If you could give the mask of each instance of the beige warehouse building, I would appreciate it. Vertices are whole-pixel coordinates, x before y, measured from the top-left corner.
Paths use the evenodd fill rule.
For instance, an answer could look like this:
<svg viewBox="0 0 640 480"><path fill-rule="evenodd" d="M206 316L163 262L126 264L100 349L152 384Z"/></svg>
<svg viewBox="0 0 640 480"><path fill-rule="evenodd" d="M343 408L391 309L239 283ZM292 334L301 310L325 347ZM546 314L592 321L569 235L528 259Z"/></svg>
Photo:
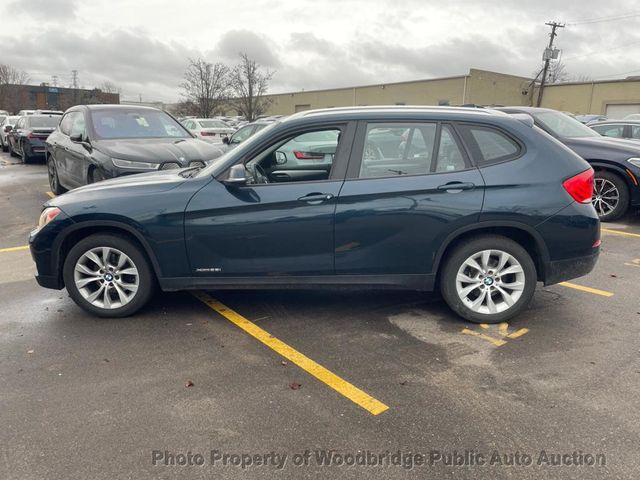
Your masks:
<svg viewBox="0 0 640 480"><path fill-rule="evenodd" d="M487 105L531 105L537 97L537 87L532 87L532 79L524 77L476 69L471 69L468 74L443 78L309 91L294 92L268 95L272 102L267 113L271 115L287 115L304 110L322 108L348 106L384 105L462 105L466 104ZM579 114L605 114L612 118L620 118L630 113L640 113L640 79L631 79L574 83L552 84L545 87L542 106Z"/></svg>

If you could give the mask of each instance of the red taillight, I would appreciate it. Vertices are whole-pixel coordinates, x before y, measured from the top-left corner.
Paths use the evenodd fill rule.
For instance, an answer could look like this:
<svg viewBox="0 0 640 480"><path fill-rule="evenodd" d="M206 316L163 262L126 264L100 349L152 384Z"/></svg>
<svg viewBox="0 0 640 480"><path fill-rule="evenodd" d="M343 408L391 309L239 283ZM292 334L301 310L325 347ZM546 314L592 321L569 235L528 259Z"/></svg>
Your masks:
<svg viewBox="0 0 640 480"><path fill-rule="evenodd" d="M306 160L323 159L325 154L312 152L307 152L295 151L294 149L293 153L296 158L302 160Z"/></svg>
<svg viewBox="0 0 640 480"><path fill-rule="evenodd" d="M31 139L35 137L34 136L32 132L30 132L27 134L27 138Z"/></svg>
<svg viewBox="0 0 640 480"><path fill-rule="evenodd" d="M594 179L594 170L591 168L564 181L563 186L565 189L577 202L586 204L591 202L592 198Z"/></svg>
<svg viewBox="0 0 640 480"><path fill-rule="evenodd" d="M201 131L201 136L215 136L216 134L217 133L209 132Z"/></svg>

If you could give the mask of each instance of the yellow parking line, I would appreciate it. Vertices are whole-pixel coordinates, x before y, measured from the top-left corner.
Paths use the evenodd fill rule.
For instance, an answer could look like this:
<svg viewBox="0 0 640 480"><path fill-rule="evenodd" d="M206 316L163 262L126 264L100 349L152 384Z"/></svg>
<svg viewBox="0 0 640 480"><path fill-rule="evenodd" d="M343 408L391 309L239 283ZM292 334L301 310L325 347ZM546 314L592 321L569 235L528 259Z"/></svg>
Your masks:
<svg viewBox="0 0 640 480"><path fill-rule="evenodd" d="M5 248L0 249L0 253L10 252L21 251L29 249L29 247L27 244L26 246L22 246Z"/></svg>
<svg viewBox="0 0 640 480"><path fill-rule="evenodd" d="M465 327L461 332L461 333L478 337L491 343L497 347L499 347L506 344L506 341L499 339L494 338L490 336L471 330Z"/></svg>
<svg viewBox="0 0 640 480"><path fill-rule="evenodd" d="M601 231L607 233L616 235L629 236L631 237L640 238L640 234L639 234L617 230L605 228L601 228Z"/></svg>
<svg viewBox="0 0 640 480"><path fill-rule="evenodd" d="M504 322L503 322L499 324L499 329L500 333L504 336L506 336L508 332L508 327L509 327L508 323Z"/></svg>
<svg viewBox="0 0 640 480"><path fill-rule="evenodd" d="M267 332L239 314L203 292L193 292L194 296L218 313L237 326L285 358L347 398L372 414L377 415L389 409L389 407L325 368Z"/></svg>
<svg viewBox="0 0 640 480"><path fill-rule="evenodd" d="M57 197L56 196L53 192L49 191L47 191L46 194L51 198Z"/></svg>
<svg viewBox="0 0 640 480"><path fill-rule="evenodd" d="M593 288L575 284L567 282L560 282L559 285L577 290L589 293L606 297L610 297L614 295L614 293Z"/></svg>
<svg viewBox="0 0 640 480"><path fill-rule="evenodd" d="M507 336L512 339L518 338L529 332L529 329L527 328L522 328L508 335Z"/></svg>

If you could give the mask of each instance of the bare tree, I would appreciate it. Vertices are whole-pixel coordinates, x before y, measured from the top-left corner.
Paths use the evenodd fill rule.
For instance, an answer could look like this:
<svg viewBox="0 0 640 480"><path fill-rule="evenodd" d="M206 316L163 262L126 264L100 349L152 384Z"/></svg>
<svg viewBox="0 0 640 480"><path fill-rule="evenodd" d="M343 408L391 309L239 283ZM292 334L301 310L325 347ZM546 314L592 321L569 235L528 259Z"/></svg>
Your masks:
<svg viewBox="0 0 640 480"><path fill-rule="evenodd" d="M273 72L267 70L263 71L261 67L255 61L250 59L246 53L240 54L241 62L231 70L229 83L232 95L230 102L235 109L249 121L253 121L259 116L265 113L272 101L264 96L268 89L268 84L273 76Z"/></svg>
<svg viewBox="0 0 640 480"><path fill-rule="evenodd" d="M21 108L19 104L18 91L14 86L17 85L22 85L29 82L29 77L27 73L5 64L0 64L0 107L7 110L14 111Z"/></svg>
<svg viewBox="0 0 640 480"><path fill-rule="evenodd" d="M202 59L189 59L189 65L184 75L184 80L180 85L183 91L184 103L196 106L196 115L207 118L213 115L220 107L227 96L228 92L228 77L229 71L228 67L221 63L212 64L207 62Z"/></svg>
<svg viewBox="0 0 640 480"><path fill-rule="evenodd" d="M567 72L565 64L560 60L552 62L548 74L548 79L549 83L557 83L569 81L571 80L571 75Z"/></svg>
<svg viewBox="0 0 640 480"><path fill-rule="evenodd" d="M108 81L105 81L98 87L102 92L107 93L116 94L120 94L122 93L122 89L118 86L112 82Z"/></svg>

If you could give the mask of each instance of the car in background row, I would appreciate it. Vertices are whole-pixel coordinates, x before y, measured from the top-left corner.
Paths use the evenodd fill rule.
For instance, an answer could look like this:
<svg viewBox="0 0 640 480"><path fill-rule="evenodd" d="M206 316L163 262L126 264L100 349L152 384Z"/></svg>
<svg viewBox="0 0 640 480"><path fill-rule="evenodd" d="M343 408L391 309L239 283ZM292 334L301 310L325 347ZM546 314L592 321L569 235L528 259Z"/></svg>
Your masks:
<svg viewBox="0 0 640 480"><path fill-rule="evenodd" d="M256 133L273 123L273 121L264 121L260 120L248 124L238 129L234 134L229 137L222 138L223 143L227 146L227 149L235 147L249 138Z"/></svg>
<svg viewBox="0 0 640 480"><path fill-rule="evenodd" d="M20 116L26 116L35 114L36 110L20 110L17 115Z"/></svg>
<svg viewBox="0 0 640 480"><path fill-rule="evenodd" d="M7 135L7 142L10 155L20 157L23 163L29 163L36 157L40 157L44 158L46 147L45 142L47 138L55 129L59 122L61 117L57 115L33 115L20 117L9 131Z"/></svg>
<svg viewBox="0 0 640 480"><path fill-rule="evenodd" d="M0 147L3 152L8 152L8 145L7 136L10 131L20 117L7 115L2 115L0 118Z"/></svg>
<svg viewBox="0 0 640 480"><path fill-rule="evenodd" d="M135 107L123 105L82 105L70 108L65 113L59 125L47 140L46 151L49 181L52 191L57 194L76 187L123 175L160 170L180 169L186 167L203 167L209 162L223 153L221 148L197 139L182 125L166 112L150 107Z"/></svg>
<svg viewBox="0 0 640 480"><path fill-rule="evenodd" d="M640 140L640 120L608 120L610 121L592 123L588 126L600 134L607 137L634 140Z"/></svg>
<svg viewBox="0 0 640 480"><path fill-rule="evenodd" d="M221 120L205 118L193 118L184 120L181 123L193 134L200 139L214 143L222 143L223 139L233 134L236 130Z"/></svg>
<svg viewBox="0 0 640 480"><path fill-rule="evenodd" d="M519 118L479 109L393 107L310 110L273 123L203 169L184 169L109 180L48 200L29 241L41 287L64 289L79 306L96 316L119 317L134 314L150 300L157 284L162 290L240 288L300 288L327 285L352 285L441 291L448 305L463 318L478 323L500 323L525 311L539 281L550 284L586 275L595 266L600 250L600 223L591 202L594 170L582 158L533 126L530 117ZM306 175L277 178L277 153L302 136L324 132L333 140L333 162L312 178ZM380 153L372 141L398 141L398 147Z"/></svg>
<svg viewBox="0 0 640 480"><path fill-rule="evenodd" d="M640 113L636 113L634 114L630 114L624 117L624 120L633 120L640 121Z"/></svg>
<svg viewBox="0 0 640 480"><path fill-rule="evenodd" d="M607 117L602 115L593 114L589 114L587 115L569 115L582 123L586 125L590 125L591 123L603 121L607 120ZM565 114L567 113L565 112L561 112Z"/></svg>
<svg viewBox="0 0 640 480"><path fill-rule="evenodd" d="M640 145L633 141L607 138L576 120L556 110L541 108L516 106L496 109L510 114L523 113L530 115L537 126L567 146L591 164L595 171L593 203L601 221L613 221L624 215L630 207L640 206Z"/></svg>
<svg viewBox="0 0 640 480"><path fill-rule="evenodd" d="M0 110L0 116L5 116L5 117L10 115L8 111L4 110Z"/></svg>

